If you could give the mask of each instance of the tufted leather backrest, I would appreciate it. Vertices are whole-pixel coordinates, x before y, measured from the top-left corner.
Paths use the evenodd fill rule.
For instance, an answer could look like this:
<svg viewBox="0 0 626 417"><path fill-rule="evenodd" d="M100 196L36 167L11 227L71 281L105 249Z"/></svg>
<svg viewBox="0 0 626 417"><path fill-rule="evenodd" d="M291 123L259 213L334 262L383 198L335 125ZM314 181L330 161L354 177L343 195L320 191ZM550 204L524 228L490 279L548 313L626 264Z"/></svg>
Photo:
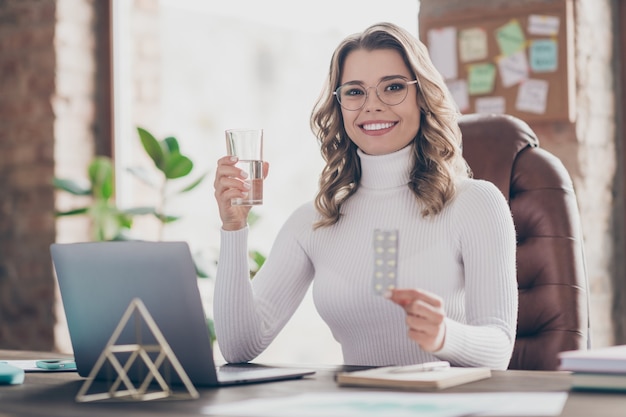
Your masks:
<svg viewBox="0 0 626 417"><path fill-rule="evenodd" d="M559 159L540 147L536 135L526 123L515 117L504 115L474 115L461 116L459 123L463 136L463 153L475 177L493 182L503 193L510 205L517 236L517 275L519 295L519 307L516 342L509 369L554 370L558 367L557 353L567 350L586 349L588 344L588 315L587 282L584 260L583 242L577 202L571 178Z"/></svg>

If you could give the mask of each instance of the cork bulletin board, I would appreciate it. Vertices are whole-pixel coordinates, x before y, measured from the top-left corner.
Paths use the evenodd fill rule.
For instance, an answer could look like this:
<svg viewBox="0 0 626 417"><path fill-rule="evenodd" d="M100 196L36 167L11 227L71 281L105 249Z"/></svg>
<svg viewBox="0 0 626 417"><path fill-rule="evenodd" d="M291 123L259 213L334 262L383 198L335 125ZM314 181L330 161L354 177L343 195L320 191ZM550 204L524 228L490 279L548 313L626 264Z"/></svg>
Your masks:
<svg viewBox="0 0 626 417"><path fill-rule="evenodd" d="M445 79L461 113L504 113L514 115L528 122L539 121L574 121L575 115L574 97L573 28L573 7L570 0L561 0L551 3L543 3L488 11L427 17L419 20L420 38L427 46L433 62Z"/></svg>

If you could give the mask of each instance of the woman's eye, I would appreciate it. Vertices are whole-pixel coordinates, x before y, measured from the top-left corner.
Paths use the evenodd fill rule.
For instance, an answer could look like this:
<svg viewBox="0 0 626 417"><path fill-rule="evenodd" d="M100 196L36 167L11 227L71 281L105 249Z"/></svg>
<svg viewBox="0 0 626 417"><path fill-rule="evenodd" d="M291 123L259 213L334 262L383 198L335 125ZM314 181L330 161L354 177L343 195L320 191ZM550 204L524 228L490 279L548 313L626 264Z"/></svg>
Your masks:
<svg viewBox="0 0 626 417"><path fill-rule="evenodd" d="M349 96L357 96L365 94L364 90L359 88L353 87L352 88L348 88L344 93L344 95Z"/></svg>
<svg viewBox="0 0 626 417"><path fill-rule="evenodd" d="M403 90L405 86L401 83L390 83L385 89L385 91L389 91L391 92L395 91L399 91Z"/></svg>

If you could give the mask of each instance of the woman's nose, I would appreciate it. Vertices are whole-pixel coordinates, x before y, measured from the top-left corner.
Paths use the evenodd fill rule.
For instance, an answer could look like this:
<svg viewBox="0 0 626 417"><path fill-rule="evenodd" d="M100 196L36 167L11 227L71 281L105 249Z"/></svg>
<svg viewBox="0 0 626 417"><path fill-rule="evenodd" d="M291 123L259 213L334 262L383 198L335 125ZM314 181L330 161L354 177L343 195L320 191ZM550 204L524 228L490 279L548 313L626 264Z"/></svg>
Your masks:
<svg viewBox="0 0 626 417"><path fill-rule="evenodd" d="M369 111L374 111L381 110L385 105L380 99L378 95L375 87L369 87L366 97L364 106L364 110Z"/></svg>

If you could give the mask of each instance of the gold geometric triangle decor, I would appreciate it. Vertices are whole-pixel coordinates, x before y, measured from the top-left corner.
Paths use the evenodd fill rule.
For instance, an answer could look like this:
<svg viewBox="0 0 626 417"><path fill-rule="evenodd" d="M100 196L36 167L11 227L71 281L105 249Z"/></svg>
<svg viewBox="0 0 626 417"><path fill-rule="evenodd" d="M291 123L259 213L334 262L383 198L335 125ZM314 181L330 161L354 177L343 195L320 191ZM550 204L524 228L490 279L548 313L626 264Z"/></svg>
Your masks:
<svg viewBox="0 0 626 417"><path fill-rule="evenodd" d="M76 397L76 402L86 402L111 399L121 399L133 401L145 401L168 398L183 399L196 399L200 396L144 304L139 298L134 298L125 312ZM107 362L113 367L117 376L106 392L88 394L97 374ZM134 363L142 360L148 370L146 376L137 388L127 373ZM135 319L135 327L136 343L116 345L117 340L133 315ZM158 369L163 366L167 371L171 365L185 387L185 392L175 392L170 383L169 371L165 378ZM141 344L141 319L147 325L157 343L153 344ZM130 354L123 365L116 355L120 353ZM154 360L150 357L149 353L157 354Z"/></svg>

